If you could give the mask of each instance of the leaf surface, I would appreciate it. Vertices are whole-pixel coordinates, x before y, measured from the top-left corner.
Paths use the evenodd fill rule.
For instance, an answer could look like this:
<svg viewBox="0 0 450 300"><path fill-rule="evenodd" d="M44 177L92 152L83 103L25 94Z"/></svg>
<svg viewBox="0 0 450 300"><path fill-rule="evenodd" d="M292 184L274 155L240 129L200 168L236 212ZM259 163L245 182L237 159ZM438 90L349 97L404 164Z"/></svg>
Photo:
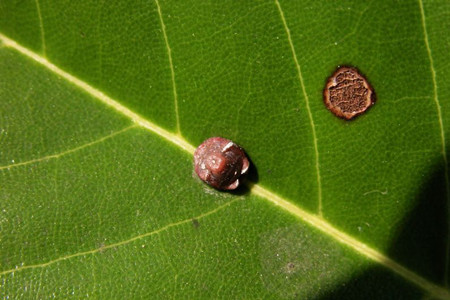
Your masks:
<svg viewBox="0 0 450 300"><path fill-rule="evenodd" d="M448 287L449 257L449 194L448 141L450 104L448 54L450 19L448 2L322 2L256 1L252 2L140 1L115 3L83 1L49 1L23 2L9 0L0 4L0 185L0 294L6 298L90 297L103 298L134 298L156 296L162 298L421 298L425 296L450 299ZM228 137L244 147L254 164L246 184L236 193L217 192L201 183L192 172L192 151L205 139L212 136ZM339 65L357 66L375 89L377 102L368 112L349 123L337 118L326 109L321 98L326 80Z"/></svg>

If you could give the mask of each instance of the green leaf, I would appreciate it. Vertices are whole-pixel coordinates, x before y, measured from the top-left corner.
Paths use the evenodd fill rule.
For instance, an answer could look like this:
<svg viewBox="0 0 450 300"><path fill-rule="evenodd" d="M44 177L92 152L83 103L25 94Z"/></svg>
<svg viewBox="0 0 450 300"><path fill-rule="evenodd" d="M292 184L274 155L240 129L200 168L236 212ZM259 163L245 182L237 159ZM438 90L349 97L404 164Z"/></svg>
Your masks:
<svg viewBox="0 0 450 300"><path fill-rule="evenodd" d="M449 299L449 205L450 199L448 135L450 129L449 2L445 1L340 1L140 1L111 3L102 1L5 1L0 3L0 290L2 298L153 298L299 298L344 299L355 298L410 299L427 297ZM253 162L248 182L237 192L219 192L204 185L193 172L192 154L196 146L210 136L224 136L243 146ZM339 64L358 67L374 88L378 100L368 112L349 122L336 118L323 105L322 92L326 80Z"/></svg>

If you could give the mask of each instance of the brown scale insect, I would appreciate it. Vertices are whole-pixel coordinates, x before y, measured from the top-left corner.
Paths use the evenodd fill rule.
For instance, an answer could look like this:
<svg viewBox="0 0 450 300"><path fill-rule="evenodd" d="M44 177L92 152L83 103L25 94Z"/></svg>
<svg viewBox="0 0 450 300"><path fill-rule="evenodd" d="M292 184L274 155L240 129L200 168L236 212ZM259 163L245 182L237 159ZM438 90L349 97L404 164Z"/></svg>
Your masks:
<svg viewBox="0 0 450 300"><path fill-rule="evenodd" d="M231 190L236 189L239 185L239 177L248 171L250 163L243 149L230 140L219 137L213 137L206 140L195 150L194 159L195 171L201 180L213 187L220 190Z"/></svg>
<svg viewBox="0 0 450 300"><path fill-rule="evenodd" d="M357 69L352 67L339 67L329 78L323 91L324 101L325 105L332 113L341 118L349 120L363 113L371 106L375 103L375 94L373 89L368 82L365 77L361 75Z"/></svg>

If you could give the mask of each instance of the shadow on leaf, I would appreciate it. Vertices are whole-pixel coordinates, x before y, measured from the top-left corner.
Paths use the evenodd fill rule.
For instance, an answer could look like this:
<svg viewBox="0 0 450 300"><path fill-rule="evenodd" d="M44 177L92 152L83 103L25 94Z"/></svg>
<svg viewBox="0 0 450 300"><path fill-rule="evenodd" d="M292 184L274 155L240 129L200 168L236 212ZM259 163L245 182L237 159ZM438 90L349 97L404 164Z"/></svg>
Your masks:
<svg viewBox="0 0 450 300"><path fill-rule="evenodd" d="M250 166L248 172L241 181L242 180L241 184L239 186L236 190L226 191L234 195L246 195L250 193L251 188L253 185L258 183L259 178L257 169L254 164L250 157L247 156L248 159L250 163Z"/></svg>
<svg viewBox="0 0 450 300"><path fill-rule="evenodd" d="M430 171L419 190L416 201L416 205L409 215L404 220L399 228L396 236L387 252L387 256L420 276L437 285L443 287L445 278L446 258L449 254L447 247L447 240L449 232L448 217L448 198L445 181L445 168L443 160L440 160ZM374 265L361 273L342 283L321 299L419 299L433 297L416 285L406 280L390 270L374 263Z"/></svg>

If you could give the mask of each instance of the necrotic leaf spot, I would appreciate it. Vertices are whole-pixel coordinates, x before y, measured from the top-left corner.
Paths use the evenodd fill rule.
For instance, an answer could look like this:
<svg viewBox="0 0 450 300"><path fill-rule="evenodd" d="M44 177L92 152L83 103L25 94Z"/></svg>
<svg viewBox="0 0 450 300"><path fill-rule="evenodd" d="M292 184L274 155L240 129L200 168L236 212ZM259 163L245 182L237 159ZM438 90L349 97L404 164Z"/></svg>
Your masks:
<svg viewBox="0 0 450 300"><path fill-rule="evenodd" d="M374 104L375 100L375 94L372 88L364 76L362 76L356 68L350 67L339 67L329 78L327 82L323 93L324 97L324 102L326 106L332 113L341 118L349 120L365 112L368 108Z"/></svg>

